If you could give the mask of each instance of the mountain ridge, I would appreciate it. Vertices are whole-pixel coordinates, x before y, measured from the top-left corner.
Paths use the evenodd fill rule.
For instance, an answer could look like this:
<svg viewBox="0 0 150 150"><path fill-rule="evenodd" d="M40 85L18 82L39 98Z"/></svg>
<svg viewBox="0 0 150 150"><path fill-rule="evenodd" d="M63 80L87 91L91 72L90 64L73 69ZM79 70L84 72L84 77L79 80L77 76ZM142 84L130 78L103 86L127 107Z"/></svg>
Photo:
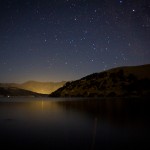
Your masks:
<svg viewBox="0 0 150 150"><path fill-rule="evenodd" d="M117 96L115 97L121 96L125 96L123 97L130 96L141 96L150 95L150 64L145 64L147 65L133 66L126 66L109 69L109 70L97 73L94 73L86 76L78 80L70 82L67 82L65 85L49 95L51 97L100 97Z"/></svg>
<svg viewBox="0 0 150 150"><path fill-rule="evenodd" d="M36 93L28 90L21 89L14 87L0 87L0 97L5 97L18 96L33 97L46 96L43 94Z"/></svg>
<svg viewBox="0 0 150 150"><path fill-rule="evenodd" d="M38 93L47 94L48 94L54 91L63 86L66 82L67 81L57 82L42 82L30 80L31 81L27 81L23 83L0 83L0 87L15 87L21 89L27 90Z"/></svg>

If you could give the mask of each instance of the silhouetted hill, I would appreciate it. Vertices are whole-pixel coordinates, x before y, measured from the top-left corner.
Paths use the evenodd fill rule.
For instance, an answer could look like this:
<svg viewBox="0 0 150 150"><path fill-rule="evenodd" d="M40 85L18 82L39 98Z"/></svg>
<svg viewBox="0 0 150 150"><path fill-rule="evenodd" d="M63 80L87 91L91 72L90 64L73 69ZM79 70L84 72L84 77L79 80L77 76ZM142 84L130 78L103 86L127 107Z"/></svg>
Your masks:
<svg viewBox="0 0 150 150"><path fill-rule="evenodd" d="M113 97L124 96L126 97L131 96L145 96L150 95L150 65L142 65L142 66L122 67L111 69L110 70L99 73L95 73L87 76L75 81L71 82L67 82L65 85L48 96L52 97L106 97L110 97L115 96Z"/></svg>
<svg viewBox="0 0 150 150"><path fill-rule="evenodd" d="M3 97L8 96L6 97L11 96L32 96L37 97L38 96L42 96L44 95L40 94L26 90L21 89L14 87L0 87L0 95L1 97L5 96Z"/></svg>
<svg viewBox="0 0 150 150"><path fill-rule="evenodd" d="M63 86L66 82L65 81L59 82L41 82L33 81L29 81L21 84L9 83L6 84L2 83L1 82L0 87L14 87L22 89L27 90L38 93L47 94L51 93Z"/></svg>

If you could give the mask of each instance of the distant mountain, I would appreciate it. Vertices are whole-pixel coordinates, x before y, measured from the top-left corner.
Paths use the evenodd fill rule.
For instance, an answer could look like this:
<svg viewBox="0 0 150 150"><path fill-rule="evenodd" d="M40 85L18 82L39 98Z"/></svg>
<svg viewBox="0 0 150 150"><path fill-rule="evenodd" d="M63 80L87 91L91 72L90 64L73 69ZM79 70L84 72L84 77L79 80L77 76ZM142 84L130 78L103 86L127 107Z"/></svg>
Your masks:
<svg viewBox="0 0 150 150"><path fill-rule="evenodd" d="M38 93L47 94L51 93L61 87L66 83L65 81L59 82L41 82L33 81L29 81L21 84L9 83L6 84L2 83L1 82L0 87L14 87L22 89L27 90Z"/></svg>
<svg viewBox="0 0 150 150"><path fill-rule="evenodd" d="M26 90L21 89L13 87L0 87L0 97L4 97L2 96L6 97L7 95L7 97L12 96L32 96L37 97L38 96L42 96L44 95L40 94Z"/></svg>
<svg viewBox="0 0 150 150"><path fill-rule="evenodd" d="M112 97L112 96L116 97L121 96L125 97L136 96L145 96L150 95L150 65L143 65L141 66L121 67L112 69L99 73L95 73L87 76L75 81L71 82L67 82L65 85L49 95L51 97Z"/></svg>

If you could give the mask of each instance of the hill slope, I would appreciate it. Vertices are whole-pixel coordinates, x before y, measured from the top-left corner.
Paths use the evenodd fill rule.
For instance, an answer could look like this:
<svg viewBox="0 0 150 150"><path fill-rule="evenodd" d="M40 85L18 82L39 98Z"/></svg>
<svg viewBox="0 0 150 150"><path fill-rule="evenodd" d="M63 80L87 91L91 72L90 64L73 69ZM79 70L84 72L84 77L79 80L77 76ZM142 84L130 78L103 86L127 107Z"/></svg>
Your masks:
<svg viewBox="0 0 150 150"><path fill-rule="evenodd" d="M38 96L42 96L42 95L37 93L26 90L21 89L13 87L0 87L0 97L1 97L5 96L3 97L7 96L35 96L33 97Z"/></svg>
<svg viewBox="0 0 150 150"><path fill-rule="evenodd" d="M143 66L123 67L116 68L106 71L99 73L95 73L80 79L72 82L68 82L61 88L49 95L51 97L88 97L117 96L143 96L150 95L150 65L143 65Z"/></svg>
<svg viewBox="0 0 150 150"><path fill-rule="evenodd" d="M6 84L2 83L1 82L0 87L14 87L22 89L27 90L38 93L47 94L51 93L56 90L63 86L66 82L65 81L61 82L41 82L33 81L29 81L21 84L10 83Z"/></svg>

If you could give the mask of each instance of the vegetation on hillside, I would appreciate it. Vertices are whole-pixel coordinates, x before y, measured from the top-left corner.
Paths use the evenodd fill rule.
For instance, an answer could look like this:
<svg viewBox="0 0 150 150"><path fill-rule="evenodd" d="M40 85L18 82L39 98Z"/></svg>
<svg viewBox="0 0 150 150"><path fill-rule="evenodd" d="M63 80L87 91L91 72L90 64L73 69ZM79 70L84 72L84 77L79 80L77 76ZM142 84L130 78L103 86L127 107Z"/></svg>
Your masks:
<svg viewBox="0 0 150 150"><path fill-rule="evenodd" d="M99 73L95 73L82 78L78 80L72 82L68 82L62 87L57 90L51 94L49 95L52 97L105 97L132 96L145 96L150 94L150 65L143 65L145 66L127 67L122 67L113 69Z"/></svg>

